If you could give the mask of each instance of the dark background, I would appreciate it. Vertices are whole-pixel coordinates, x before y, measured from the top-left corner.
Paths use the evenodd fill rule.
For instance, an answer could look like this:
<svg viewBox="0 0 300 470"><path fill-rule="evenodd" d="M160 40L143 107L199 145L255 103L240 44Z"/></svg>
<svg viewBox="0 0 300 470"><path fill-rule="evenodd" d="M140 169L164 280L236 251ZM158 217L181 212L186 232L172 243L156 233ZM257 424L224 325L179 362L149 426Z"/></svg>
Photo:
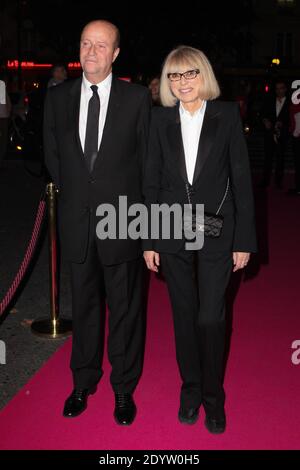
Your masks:
<svg viewBox="0 0 300 470"><path fill-rule="evenodd" d="M122 53L116 65L117 72L135 74L141 71L152 73L160 70L162 60L171 48L179 44L189 44L203 49L217 66L225 52L230 52L237 56L240 65L249 61L251 53L245 44L246 35L241 41L240 27L248 28L255 17L252 1L244 0L234 0L223 2L194 0L174 2L143 1L137 2L106 2L89 0L79 1L63 0L21 1L1 0L0 14L9 13L8 17L12 22L16 21L21 43L19 52L24 57L30 53L30 59L41 58L52 60L75 61L78 57L78 48L80 32L84 25L92 19L101 18L110 20L118 26L121 32ZM5 44L10 42L3 30L0 51L3 61L6 57ZM30 49L26 51L28 38L31 34Z"/></svg>

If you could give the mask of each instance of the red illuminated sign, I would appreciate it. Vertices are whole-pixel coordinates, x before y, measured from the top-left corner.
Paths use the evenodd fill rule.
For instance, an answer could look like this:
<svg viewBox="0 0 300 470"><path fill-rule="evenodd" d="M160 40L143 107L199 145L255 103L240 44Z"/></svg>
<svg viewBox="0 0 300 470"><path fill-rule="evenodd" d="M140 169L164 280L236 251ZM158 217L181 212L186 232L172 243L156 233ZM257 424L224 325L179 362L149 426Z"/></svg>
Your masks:
<svg viewBox="0 0 300 470"><path fill-rule="evenodd" d="M32 61L22 61L20 65L22 69L33 69L50 68L54 65L53 64L47 63L35 63ZM10 69L18 69L19 65L19 61L17 60L8 60L7 63L7 68ZM69 62L67 65L68 69L78 70L82 68L80 62ZM123 76L125 77L118 77L122 80L126 81L131 82L131 78L129 77Z"/></svg>
<svg viewBox="0 0 300 470"><path fill-rule="evenodd" d="M119 77L119 79L124 81L131 82L131 78L129 77Z"/></svg>
<svg viewBox="0 0 300 470"><path fill-rule="evenodd" d="M53 64L43 63L35 63L31 61L22 61L21 64L21 68L23 69L44 68L50 68L54 65ZM8 60L7 63L7 68L12 69L17 69L19 66L19 61L17 60ZM68 63L68 68L71 69L78 69L82 68L80 62L72 62Z"/></svg>
<svg viewBox="0 0 300 470"><path fill-rule="evenodd" d="M73 69L71 68L76 69L82 68L81 67L81 66L80 62L72 62L68 63L68 68Z"/></svg>
<svg viewBox="0 0 300 470"><path fill-rule="evenodd" d="M21 67L22 69L41 68L51 68L52 66L52 64L37 64L33 62L29 61L22 61L21 63ZM7 67L13 69L17 69L19 66L19 61L17 60L8 60L7 63Z"/></svg>

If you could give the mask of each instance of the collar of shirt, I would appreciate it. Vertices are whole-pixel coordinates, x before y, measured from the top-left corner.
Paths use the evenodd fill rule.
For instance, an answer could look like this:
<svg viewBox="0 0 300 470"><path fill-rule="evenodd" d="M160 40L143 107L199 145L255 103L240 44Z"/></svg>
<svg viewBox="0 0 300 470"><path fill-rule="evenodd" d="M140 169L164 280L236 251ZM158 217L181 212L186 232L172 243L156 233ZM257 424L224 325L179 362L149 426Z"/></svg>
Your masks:
<svg viewBox="0 0 300 470"><path fill-rule="evenodd" d="M93 94L92 90L90 88L91 84L86 78L83 73L82 79L81 92L80 104L79 125L79 130L81 145L84 150L85 143L86 127L87 123L88 109L89 101ZM101 82L97 84L98 88L98 93L100 100L99 132L98 135L98 147L100 147L103 132L108 108L109 97L111 88L112 80L112 74L110 74Z"/></svg>
<svg viewBox="0 0 300 470"><path fill-rule="evenodd" d="M104 80L99 83L95 84L98 88L98 93L100 97L105 97L109 95L111 87L112 81L112 73L110 73ZM90 87L93 85L90 81L89 83L83 72L82 79L82 89L85 95L92 96L92 91Z"/></svg>
<svg viewBox="0 0 300 470"><path fill-rule="evenodd" d="M187 120L193 120L197 118L198 117L203 116L204 113L206 108L206 102L207 101L203 100L201 107L196 111L192 114L187 110L183 107L182 102L180 102L179 110L181 118L183 118Z"/></svg>
<svg viewBox="0 0 300 470"><path fill-rule="evenodd" d="M277 97L276 100L278 104L281 104L285 102L286 98L287 97L283 97L281 98Z"/></svg>

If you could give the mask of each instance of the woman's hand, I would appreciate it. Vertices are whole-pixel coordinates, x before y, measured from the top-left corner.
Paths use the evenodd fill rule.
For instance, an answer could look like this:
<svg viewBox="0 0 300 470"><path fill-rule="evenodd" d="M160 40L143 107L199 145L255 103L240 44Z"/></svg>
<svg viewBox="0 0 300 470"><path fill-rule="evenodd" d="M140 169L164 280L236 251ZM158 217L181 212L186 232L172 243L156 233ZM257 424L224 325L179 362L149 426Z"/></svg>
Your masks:
<svg viewBox="0 0 300 470"><path fill-rule="evenodd" d="M160 264L160 258L159 253L158 253L154 251L144 251L144 253L143 255L148 269L155 272L158 272L158 267Z"/></svg>
<svg viewBox="0 0 300 470"><path fill-rule="evenodd" d="M247 264L250 258L250 253L244 252L233 252L233 263L234 265L233 272L235 272L240 269L244 268Z"/></svg>

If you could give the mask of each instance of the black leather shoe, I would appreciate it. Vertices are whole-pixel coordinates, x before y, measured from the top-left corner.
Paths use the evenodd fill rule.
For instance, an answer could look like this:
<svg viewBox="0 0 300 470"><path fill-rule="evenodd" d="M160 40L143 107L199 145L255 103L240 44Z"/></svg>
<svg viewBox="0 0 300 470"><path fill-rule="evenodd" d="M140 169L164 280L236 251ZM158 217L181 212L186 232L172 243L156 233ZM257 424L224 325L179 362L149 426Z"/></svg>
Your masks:
<svg viewBox="0 0 300 470"><path fill-rule="evenodd" d="M136 414L136 406L132 397L130 393L115 393L115 405L114 416L117 424L122 425L130 425L134 421Z"/></svg>
<svg viewBox="0 0 300 470"><path fill-rule="evenodd" d="M71 395L67 399L64 406L63 415L65 417L75 417L81 414L87 407L87 402L88 396L95 393L97 387L95 386L89 389L74 389Z"/></svg>
<svg viewBox="0 0 300 470"><path fill-rule="evenodd" d="M198 419L199 415L199 408L180 408L179 410L178 417L179 421L184 424L188 424L191 425L196 423Z"/></svg>
<svg viewBox="0 0 300 470"><path fill-rule="evenodd" d="M208 416L206 416L205 423L205 425L208 431L213 434L220 434L224 432L226 427L226 421L225 416L221 418L216 418Z"/></svg>

